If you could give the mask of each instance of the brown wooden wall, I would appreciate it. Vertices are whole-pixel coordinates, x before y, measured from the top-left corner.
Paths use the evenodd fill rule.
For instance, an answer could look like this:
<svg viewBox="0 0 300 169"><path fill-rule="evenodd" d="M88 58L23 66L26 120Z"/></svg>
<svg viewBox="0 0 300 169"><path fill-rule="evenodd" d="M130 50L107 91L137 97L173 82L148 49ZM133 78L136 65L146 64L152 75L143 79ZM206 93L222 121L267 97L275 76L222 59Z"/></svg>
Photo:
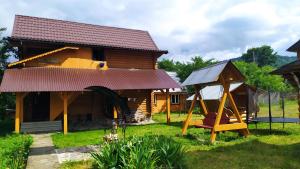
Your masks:
<svg viewBox="0 0 300 169"><path fill-rule="evenodd" d="M158 113L167 111L166 110L166 95L164 94L158 93L153 94L156 95L156 102L155 104L153 100L152 109L153 113ZM179 104L170 104L170 111L174 112L185 111L186 109L186 102L187 94L179 94Z"/></svg>
<svg viewBox="0 0 300 169"><path fill-rule="evenodd" d="M129 108L133 111L138 110L140 110L146 114L149 115L151 114L151 90L128 90L126 91L121 91L120 95L124 97L128 97L129 99L128 104Z"/></svg>
<svg viewBox="0 0 300 169"><path fill-rule="evenodd" d="M109 68L124 68L129 69L133 68L138 69L155 69L155 65L157 60L158 55L150 52L138 51L129 50L121 49L105 49L105 57ZM56 66L76 68L86 68L91 64L92 58L92 49L87 47L78 49L80 50L67 50L59 52L43 57L39 59L27 62L26 66L30 67L31 66L52 66L50 67ZM28 55L25 58L28 58L28 56L32 56L43 53L50 50L39 50L35 52L32 48L29 53L29 51L24 55ZM91 67L95 68L94 66Z"/></svg>
<svg viewBox="0 0 300 169"><path fill-rule="evenodd" d="M124 68L147 69L155 69L156 57L154 57L152 53L146 52L135 51L125 50L106 50L105 53L106 58L108 65L109 68Z"/></svg>
<svg viewBox="0 0 300 169"><path fill-rule="evenodd" d="M87 64L90 64L90 61L92 61L92 50L89 48L81 48L77 50L66 50L59 52L47 56L41 57L43 58L33 60L26 63L25 66L32 67L32 66L39 67L43 66L50 67L63 67L82 68L80 67L86 68L85 64L83 63L88 62Z"/></svg>

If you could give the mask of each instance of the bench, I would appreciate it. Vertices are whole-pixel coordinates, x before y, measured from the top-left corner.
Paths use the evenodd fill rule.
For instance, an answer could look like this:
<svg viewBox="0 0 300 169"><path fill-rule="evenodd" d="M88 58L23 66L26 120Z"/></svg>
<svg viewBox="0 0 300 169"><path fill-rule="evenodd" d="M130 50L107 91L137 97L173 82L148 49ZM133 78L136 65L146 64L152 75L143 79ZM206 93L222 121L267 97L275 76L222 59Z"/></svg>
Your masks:
<svg viewBox="0 0 300 169"><path fill-rule="evenodd" d="M197 128L212 129L213 129L215 122L217 114L216 112L209 112L205 117L203 120L203 124L197 125L194 126ZM228 124L230 120L230 119L225 112L224 114L223 112L220 122L220 124Z"/></svg>

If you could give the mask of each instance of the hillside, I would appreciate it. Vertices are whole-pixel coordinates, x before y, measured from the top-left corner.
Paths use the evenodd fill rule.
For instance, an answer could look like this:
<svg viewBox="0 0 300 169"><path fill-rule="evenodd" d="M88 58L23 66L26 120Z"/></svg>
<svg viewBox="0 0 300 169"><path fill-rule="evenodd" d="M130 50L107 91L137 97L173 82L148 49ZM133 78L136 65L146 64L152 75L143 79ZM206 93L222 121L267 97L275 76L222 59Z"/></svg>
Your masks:
<svg viewBox="0 0 300 169"><path fill-rule="evenodd" d="M277 59L275 64L271 66L277 67L277 68L281 66L296 60L298 58L295 56L286 56L278 55ZM241 57L239 57L231 59L233 61L241 61Z"/></svg>

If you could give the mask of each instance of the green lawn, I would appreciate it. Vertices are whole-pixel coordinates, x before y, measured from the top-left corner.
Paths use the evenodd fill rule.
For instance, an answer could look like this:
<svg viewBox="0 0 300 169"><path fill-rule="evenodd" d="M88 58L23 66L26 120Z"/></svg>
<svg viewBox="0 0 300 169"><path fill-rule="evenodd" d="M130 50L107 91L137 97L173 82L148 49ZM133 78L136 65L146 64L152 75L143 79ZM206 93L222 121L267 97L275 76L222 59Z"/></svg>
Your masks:
<svg viewBox="0 0 300 169"><path fill-rule="evenodd" d="M288 117L297 118L299 117L298 106L297 101L295 100L286 100L285 103L285 116ZM280 105L278 104L273 104L271 108L273 118L274 117L282 117L282 109ZM266 104L262 105L260 105L260 113L259 111L258 116L262 117L264 116L268 116L269 110L268 105Z"/></svg>
<svg viewBox="0 0 300 169"><path fill-rule="evenodd" d="M165 114L157 114L153 116L153 119L159 123L142 126L129 126L126 130L126 137L136 135L134 136L155 135L166 135L183 144L188 150L185 161L186 161L188 168L228 168L232 169L237 168L300 168L300 124L286 124L283 130L281 124L273 124L273 133L269 135L268 125L267 123L263 124L263 123L258 124L258 129L255 129L255 125L251 124L250 129L251 134L249 137L245 138L238 136L237 133L229 132L223 133L218 136L216 144L213 145L209 144L209 131L201 129L189 128L187 137L181 136L181 131L182 121L186 116L173 113L171 117L172 122L169 126L165 124ZM68 135L64 136L63 134L59 133L52 135L55 146L61 148L65 147L80 146L91 144L100 144L102 141L102 137L104 134L104 130L96 130L92 131L85 131L69 133ZM87 168L91 167L92 162L76 162L62 165L62 168Z"/></svg>

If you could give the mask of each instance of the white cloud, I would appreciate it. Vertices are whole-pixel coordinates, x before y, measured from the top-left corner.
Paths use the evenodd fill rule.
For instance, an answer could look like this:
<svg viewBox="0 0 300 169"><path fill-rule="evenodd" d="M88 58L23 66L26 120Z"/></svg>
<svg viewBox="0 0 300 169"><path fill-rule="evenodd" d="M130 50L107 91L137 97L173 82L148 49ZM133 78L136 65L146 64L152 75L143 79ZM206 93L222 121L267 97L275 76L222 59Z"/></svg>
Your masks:
<svg viewBox="0 0 300 169"><path fill-rule="evenodd" d="M224 0L191 1L175 0L154 1L152 0L118 0L114 1L108 0L53 0L49 1L27 0L22 0L10 1L0 0L0 26L8 28L7 35L10 35L13 23L14 15L19 14L69 20L88 23L140 29L148 30L160 48L169 50L169 54L163 57L182 61L187 60L196 55L200 55L207 59L212 58L222 60L238 56L245 52L247 48L254 47L265 44L270 45L281 54L284 54L295 55L284 51L300 38L300 23L296 21L300 20L300 2L296 0L290 0L289 2L278 0L255 0L251 1L243 0L236 1Z"/></svg>

